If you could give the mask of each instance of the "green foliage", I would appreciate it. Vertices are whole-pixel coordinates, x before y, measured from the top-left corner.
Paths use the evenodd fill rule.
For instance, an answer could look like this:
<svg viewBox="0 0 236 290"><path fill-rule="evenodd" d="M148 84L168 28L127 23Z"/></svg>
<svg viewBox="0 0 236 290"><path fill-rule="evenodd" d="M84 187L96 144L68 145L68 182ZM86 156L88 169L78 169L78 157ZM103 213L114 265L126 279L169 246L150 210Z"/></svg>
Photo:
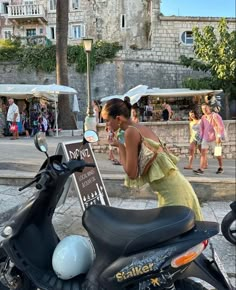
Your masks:
<svg viewBox="0 0 236 290"><path fill-rule="evenodd" d="M187 67L191 67L193 70L198 71L202 71L206 72L210 70L210 66L191 57L189 58L183 55L181 55L180 58L181 64L182 64Z"/></svg>
<svg viewBox="0 0 236 290"><path fill-rule="evenodd" d="M221 82L212 78L213 77L204 77L206 78L202 78L196 79L188 78L183 81L183 87L187 87L193 89L193 90L210 89L214 90L217 89L222 89Z"/></svg>
<svg viewBox="0 0 236 290"><path fill-rule="evenodd" d="M3 39L0 39L0 48L10 48L15 46L15 44L9 39L5 39L7 40Z"/></svg>
<svg viewBox="0 0 236 290"><path fill-rule="evenodd" d="M221 19L218 26L218 32L219 36L217 37L212 26L208 26L204 27L203 31L201 32L198 27L193 28L194 46L194 51L197 57L210 68L211 74L216 76L218 79L227 80L235 80L236 72L236 31L229 32L228 29L227 23L225 19Z"/></svg>
<svg viewBox="0 0 236 290"><path fill-rule="evenodd" d="M40 71L51 72L55 70L56 64L56 47L54 46L45 47L43 46L28 46L21 50L21 54L19 60L19 68L21 69L34 70Z"/></svg>
<svg viewBox="0 0 236 290"><path fill-rule="evenodd" d="M196 58L188 58L184 56L180 57L181 64L187 67L190 67L195 70L209 72L211 76L206 78L198 79L188 79L184 81L184 85L193 89L211 88L216 89L220 88L229 93L235 92L236 82L236 31L229 32L226 20L225 19L221 19L218 25L218 32L215 32L212 26L205 26L202 31L197 27L193 27L194 47L194 51Z"/></svg>
<svg viewBox="0 0 236 290"><path fill-rule="evenodd" d="M19 43L16 41L12 41L9 39L5 40L0 40L0 61L15 61L18 59L17 54L19 50L20 52Z"/></svg>
<svg viewBox="0 0 236 290"><path fill-rule="evenodd" d="M46 46L37 45L33 46L19 47L18 42L5 42L7 43L3 47L0 42L0 61L11 61L16 60L19 64L19 69L34 70L40 71L49 72L55 71L56 67L56 45ZM90 65L92 70L95 68L96 64L100 64L105 62L106 60L114 58L116 54L122 47L116 42L110 43L103 41L97 41L93 46L93 48L90 54ZM86 72L87 64L86 55L83 48L82 44L80 45L68 46L68 65L76 64L76 70L80 73Z"/></svg>

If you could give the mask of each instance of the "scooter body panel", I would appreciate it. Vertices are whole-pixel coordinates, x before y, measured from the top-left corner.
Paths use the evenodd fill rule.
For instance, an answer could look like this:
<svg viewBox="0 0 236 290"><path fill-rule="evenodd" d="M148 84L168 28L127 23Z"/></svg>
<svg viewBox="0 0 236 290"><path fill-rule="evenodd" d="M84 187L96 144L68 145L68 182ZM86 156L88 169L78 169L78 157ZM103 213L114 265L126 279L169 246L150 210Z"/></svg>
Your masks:
<svg viewBox="0 0 236 290"><path fill-rule="evenodd" d="M166 287L175 281L178 277L189 265L185 265L179 268L171 268L171 260L189 249L214 235L218 232L218 224L211 222L197 222L195 228L189 232L183 235L160 244L157 244L155 248L128 256L122 257L119 258L106 268L100 275L99 281L104 288L109 289L120 289L130 284L138 283L155 284L154 279L158 279L159 289ZM91 268L88 279L95 280ZM93 269L96 274L98 269Z"/></svg>
<svg viewBox="0 0 236 290"><path fill-rule="evenodd" d="M230 281L226 273L219 269L221 267L218 263L218 262L214 260L215 259L211 260L207 259L202 253L198 258L191 263L187 269L183 273L178 279L182 279L190 277L195 277L201 279L206 282L215 287L215 289L220 290L234 290L236 289L232 286Z"/></svg>

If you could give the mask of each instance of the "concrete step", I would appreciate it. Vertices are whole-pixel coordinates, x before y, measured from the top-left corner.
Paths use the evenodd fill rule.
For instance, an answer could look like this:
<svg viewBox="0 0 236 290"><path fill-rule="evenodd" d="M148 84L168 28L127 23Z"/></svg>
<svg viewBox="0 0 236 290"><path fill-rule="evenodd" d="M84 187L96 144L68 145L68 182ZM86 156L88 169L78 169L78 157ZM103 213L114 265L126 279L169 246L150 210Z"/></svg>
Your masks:
<svg viewBox="0 0 236 290"><path fill-rule="evenodd" d="M222 178L217 178L199 177L186 177L193 187L200 201L219 200L233 200L235 197L235 179L231 178L225 178L223 181ZM121 173L114 173L110 174L106 173L101 173L102 178L107 192L109 197L126 198L149 199L156 199L156 195L151 189L149 185L145 185L141 188L133 188L131 189L124 186L124 179L125 175ZM31 172L11 170L0 170L0 185L22 186L30 182L35 176L36 172ZM72 195L77 195L73 185L70 190Z"/></svg>

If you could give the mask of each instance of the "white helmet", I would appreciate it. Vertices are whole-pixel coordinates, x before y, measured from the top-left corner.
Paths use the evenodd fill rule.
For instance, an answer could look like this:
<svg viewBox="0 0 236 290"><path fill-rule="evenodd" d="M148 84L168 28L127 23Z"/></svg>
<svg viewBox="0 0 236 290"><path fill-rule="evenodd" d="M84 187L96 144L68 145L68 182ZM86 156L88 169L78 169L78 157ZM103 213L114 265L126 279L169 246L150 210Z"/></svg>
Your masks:
<svg viewBox="0 0 236 290"><path fill-rule="evenodd" d="M54 251L52 259L52 264L54 271L59 278L65 280L70 279L82 273L86 273L90 267L94 259L95 254L91 242L87 238L77 235L72 235L67 237L60 241Z"/></svg>

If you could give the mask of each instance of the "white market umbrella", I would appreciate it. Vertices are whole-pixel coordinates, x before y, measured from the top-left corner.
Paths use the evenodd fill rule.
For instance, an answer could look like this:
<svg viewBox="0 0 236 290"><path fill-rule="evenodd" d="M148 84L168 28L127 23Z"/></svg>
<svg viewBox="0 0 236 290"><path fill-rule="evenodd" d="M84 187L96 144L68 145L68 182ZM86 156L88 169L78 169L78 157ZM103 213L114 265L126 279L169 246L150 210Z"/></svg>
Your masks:
<svg viewBox="0 0 236 290"><path fill-rule="evenodd" d="M132 105L137 102L135 100L139 98L144 94L146 93L148 86L144 85L139 85L129 90L125 93L122 95L115 95L104 97L100 100L103 104L104 103L112 99L117 98L124 100L125 96L128 96L130 99L131 105Z"/></svg>
<svg viewBox="0 0 236 290"><path fill-rule="evenodd" d="M70 87L61 85L53 84L49 85L45 85L37 86L36 87L32 89L32 94L38 97L39 96L45 97L54 101L55 107L55 117L56 133L57 138L58 136L58 114L57 109L58 95L61 94L68 94L66 95L73 94L77 94L77 91L74 89Z"/></svg>
<svg viewBox="0 0 236 290"><path fill-rule="evenodd" d="M115 98L122 99L123 101L124 97L123 95L113 95L111 96L107 96L100 99L101 102L104 103L110 100Z"/></svg>
<svg viewBox="0 0 236 290"><path fill-rule="evenodd" d="M126 96L131 97L135 95L140 94L140 95L145 94L147 89L148 89L148 86L146 85L139 85L129 90L124 94L123 93L124 98Z"/></svg>

